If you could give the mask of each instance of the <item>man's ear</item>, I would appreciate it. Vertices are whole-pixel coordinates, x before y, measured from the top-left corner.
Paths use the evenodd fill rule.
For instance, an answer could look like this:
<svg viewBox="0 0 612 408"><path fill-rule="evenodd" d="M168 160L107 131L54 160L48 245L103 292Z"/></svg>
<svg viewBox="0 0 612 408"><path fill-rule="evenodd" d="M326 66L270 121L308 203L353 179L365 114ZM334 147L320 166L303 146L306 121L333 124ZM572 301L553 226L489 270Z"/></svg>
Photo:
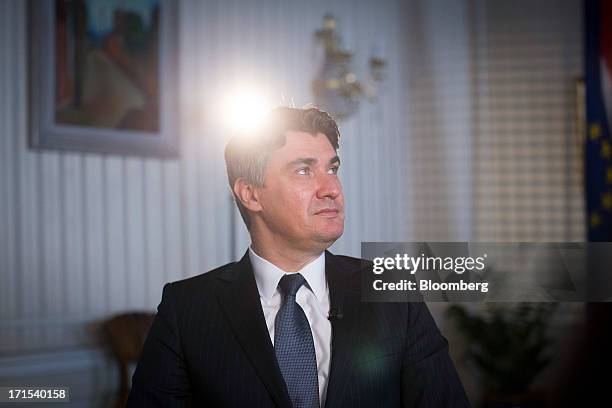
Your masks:
<svg viewBox="0 0 612 408"><path fill-rule="evenodd" d="M235 195L244 207L254 212L261 211L262 207L258 199L257 191L253 185L248 183L242 178L239 178L235 181L233 190Z"/></svg>

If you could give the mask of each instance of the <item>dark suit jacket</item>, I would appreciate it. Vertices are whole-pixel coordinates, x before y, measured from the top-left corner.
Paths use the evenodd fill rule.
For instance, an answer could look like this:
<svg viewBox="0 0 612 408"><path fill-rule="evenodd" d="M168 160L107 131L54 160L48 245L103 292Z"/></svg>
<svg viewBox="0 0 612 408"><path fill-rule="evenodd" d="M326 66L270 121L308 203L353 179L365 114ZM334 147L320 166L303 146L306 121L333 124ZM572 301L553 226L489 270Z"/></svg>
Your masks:
<svg viewBox="0 0 612 408"><path fill-rule="evenodd" d="M133 378L128 407L176 407L199 406L222 407L291 407L291 403L275 357L274 349L267 330L248 253L239 262L226 265L205 274L166 285L158 311ZM326 276L330 291L331 308L339 316L331 319L332 329L331 361L326 401L326 407L467 407L469 403L448 353L447 341L440 333L424 303L365 303L360 300L360 260L326 252Z"/></svg>

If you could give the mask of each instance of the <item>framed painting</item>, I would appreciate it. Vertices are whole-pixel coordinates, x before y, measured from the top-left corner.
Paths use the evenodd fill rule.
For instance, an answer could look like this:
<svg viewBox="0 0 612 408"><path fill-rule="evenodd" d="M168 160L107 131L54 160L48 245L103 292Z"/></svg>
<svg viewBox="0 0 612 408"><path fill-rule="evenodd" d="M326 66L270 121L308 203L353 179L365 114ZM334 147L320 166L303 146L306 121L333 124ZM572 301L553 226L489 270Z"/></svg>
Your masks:
<svg viewBox="0 0 612 408"><path fill-rule="evenodd" d="M171 0L60 0L42 1L30 0L29 5L30 48L29 63L30 145L35 148L73 150L128 155L174 157L179 154L178 133L177 4Z"/></svg>

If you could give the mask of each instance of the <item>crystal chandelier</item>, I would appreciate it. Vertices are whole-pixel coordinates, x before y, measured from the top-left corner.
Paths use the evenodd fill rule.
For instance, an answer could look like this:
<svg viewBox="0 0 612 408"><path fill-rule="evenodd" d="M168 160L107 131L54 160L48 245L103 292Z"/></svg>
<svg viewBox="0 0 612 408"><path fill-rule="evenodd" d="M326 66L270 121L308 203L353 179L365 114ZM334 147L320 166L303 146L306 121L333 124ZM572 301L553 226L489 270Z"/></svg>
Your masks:
<svg viewBox="0 0 612 408"><path fill-rule="evenodd" d="M324 18L324 27L315 32L316 39L323 45L325 52L324 60L321 68L312 85L315 102L318 106L327 111L337 119L344 119L355 113L361 100L365 98L371 101L375 100L385 76L386 61L379 56L372 56L369 61L369 76L361 81L351 68L352 52L343 48L341 43L341 39L336 30L338 21L331 15L327 14Z"/></svg>

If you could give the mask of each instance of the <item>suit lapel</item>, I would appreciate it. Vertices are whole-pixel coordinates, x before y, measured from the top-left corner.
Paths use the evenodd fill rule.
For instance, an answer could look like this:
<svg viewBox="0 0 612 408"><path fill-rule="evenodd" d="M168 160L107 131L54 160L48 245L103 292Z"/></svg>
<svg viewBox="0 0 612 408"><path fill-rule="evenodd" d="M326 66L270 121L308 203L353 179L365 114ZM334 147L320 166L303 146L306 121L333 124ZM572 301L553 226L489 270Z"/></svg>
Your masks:
<svg viewBox="0 0 612 408"><path fill-rule="evenodd" d="M240 261L224 272L219 278L227 282L217 293L218 299L242 348L270 394L278 406L291 406L289 396L277 362L273 346L268 333L250 260L247 252Z"/></svg>
<svg viewBox="0 0 612 408"><path fill-rule="evenodd" d="M350 372L352 363L353 347L356 332L359 326L359 315L355 312L359 311L360 294L355 287L355 279L359 277L356 270L348 270L340 265L339 258L326 251L326 275L330 292L330 306L332 314L341 314L341 318L332 318L332 339L330 373L328 383L326 402L326 407L341 406L342 396L346 384L350 377Z"/></svg>

